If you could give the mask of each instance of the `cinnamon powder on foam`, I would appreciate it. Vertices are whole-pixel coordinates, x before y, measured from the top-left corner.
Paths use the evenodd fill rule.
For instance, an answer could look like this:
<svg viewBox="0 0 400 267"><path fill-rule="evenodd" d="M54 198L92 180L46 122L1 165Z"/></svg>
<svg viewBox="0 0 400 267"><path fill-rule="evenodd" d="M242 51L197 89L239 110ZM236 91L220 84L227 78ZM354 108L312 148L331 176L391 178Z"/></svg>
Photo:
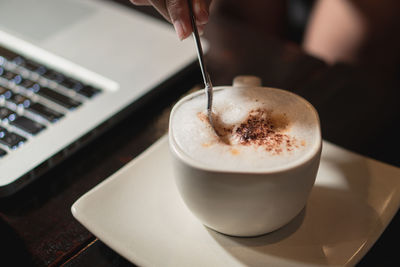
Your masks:
<svg viewBox="0 0 400 267"><path fill-rule="evenodd" d="M264 109L250 110L248 117L243 122L238 125L229 125L222 123L219 117L215 116L214 126L220 142L230 145L237 144L251 146L262 147L269 152L275 155L279 155L285 151L289 152L301 146L305 146L305 142L304 140L300 142L295 138L286 133L289 128L289 121L285 114L273 115L271 111ZM199 111L198 115L199 119L209 124L209 120L205 114ZM230 152L234 155L238 155L239 151L233 147ZM204 148L209 146L212 144L203 144Z"/></svg>

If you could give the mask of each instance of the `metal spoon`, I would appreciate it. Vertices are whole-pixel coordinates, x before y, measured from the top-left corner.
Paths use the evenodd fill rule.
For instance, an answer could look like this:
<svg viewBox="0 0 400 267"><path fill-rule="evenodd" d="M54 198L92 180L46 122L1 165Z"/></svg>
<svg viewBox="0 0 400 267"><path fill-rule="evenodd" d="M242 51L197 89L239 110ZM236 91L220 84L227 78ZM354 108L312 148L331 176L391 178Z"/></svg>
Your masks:
<svg viewBox="0 0 400 267"><path fill-rule="evenodd" d="M209 121L213 129L215 130L213 122L212 113L213 90L212 84L204 62L202 46L196 24L194 13L193 11L192 0L188 0L189 12L191 20L193 31L193 35L196 45L199 63L200 63L200 68L202 73L203 79L205 86L205 90L207 98L207 113Z"/></svg>

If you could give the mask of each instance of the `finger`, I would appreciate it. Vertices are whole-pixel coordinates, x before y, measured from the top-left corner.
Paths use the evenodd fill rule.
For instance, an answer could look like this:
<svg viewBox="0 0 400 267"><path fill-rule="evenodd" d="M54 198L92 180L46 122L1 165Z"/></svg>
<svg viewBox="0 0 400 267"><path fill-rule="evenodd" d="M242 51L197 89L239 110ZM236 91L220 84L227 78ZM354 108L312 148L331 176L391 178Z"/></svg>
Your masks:
<svg viewBox="0 0 400 267"><path fill-rule="evenodd" d="M148 0L161 15L168 21L173 24L174 27L179 39L182 40L186 38L190 33L188 22L188 19L183 19L183 21L180 17L183 11L182 5L187 6L186 0ZM186 11L188 14L188 10L186 6Z"/></svg>
<svg viewBox="0 0 400 267"><path fill-rule="evenodd" d="M191 22L189 14L189 9L188 5L187 0L166 0L166 6L169 15L179 38L182 40L188 37L192 31Z"/></svg>
<svg viewBox="0 0 400 267"><path fill-rule="evenodd" d="M209 8L211 1L212 0L193 0L193 6L194 12L196 19L196 23L200 25L203 25L207 23L208 22L209 14Z"/></svg>
<svg viewBox="0 0 400 267"><path fill-rule="evenodd" d="M166 20L172 23L178 36L180 40L182 40L188 37L192 31L192 29L187 0L132 0L135 1L146 1L152 5ZM190 0L193 1L193 7L197 25L203 25L207 23L209 14L209 7L212 0Z"/></svg>
<svg viewBox="0 0 400 267"><path fill-rule="evenodd" d="M149 6L152 4L147 0L130 0L131 3L138 6Z"/></svg>

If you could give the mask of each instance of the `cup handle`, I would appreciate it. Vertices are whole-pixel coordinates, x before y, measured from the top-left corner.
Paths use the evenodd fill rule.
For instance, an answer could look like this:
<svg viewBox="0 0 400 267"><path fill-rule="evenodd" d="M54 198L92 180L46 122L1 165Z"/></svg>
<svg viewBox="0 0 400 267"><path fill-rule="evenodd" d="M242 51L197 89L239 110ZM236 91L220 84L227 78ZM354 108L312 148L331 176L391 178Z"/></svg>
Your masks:
<svg viewBox="0 0 400 267"><path fill-rule="evenodd" d="M260 77L248 75L239 75L241 76L236 76L233 80L233 87L258 87L262 85L262 81Z"/></svg>

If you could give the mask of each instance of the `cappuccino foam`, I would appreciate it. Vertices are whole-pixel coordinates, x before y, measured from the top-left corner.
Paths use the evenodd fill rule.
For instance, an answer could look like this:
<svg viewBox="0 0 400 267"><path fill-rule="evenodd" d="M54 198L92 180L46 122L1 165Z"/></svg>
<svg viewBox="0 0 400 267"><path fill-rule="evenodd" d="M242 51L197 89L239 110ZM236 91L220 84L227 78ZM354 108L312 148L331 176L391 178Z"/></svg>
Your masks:
<svg viewBox="0 0 400 267"><path fill-rule="evenodd" d="M215 131L210 125L205 108L206 98L205 94L198 94L179 103L174 109L170 124L170 129L173 138L179 148L186 156L205 168L228 171L255 172L270 171L286 167L311 155L321 141L318 115L312 106L302 98L283 90L257 87L251 88L229 88L215 90L213 104L213 120Z"/></svg>

